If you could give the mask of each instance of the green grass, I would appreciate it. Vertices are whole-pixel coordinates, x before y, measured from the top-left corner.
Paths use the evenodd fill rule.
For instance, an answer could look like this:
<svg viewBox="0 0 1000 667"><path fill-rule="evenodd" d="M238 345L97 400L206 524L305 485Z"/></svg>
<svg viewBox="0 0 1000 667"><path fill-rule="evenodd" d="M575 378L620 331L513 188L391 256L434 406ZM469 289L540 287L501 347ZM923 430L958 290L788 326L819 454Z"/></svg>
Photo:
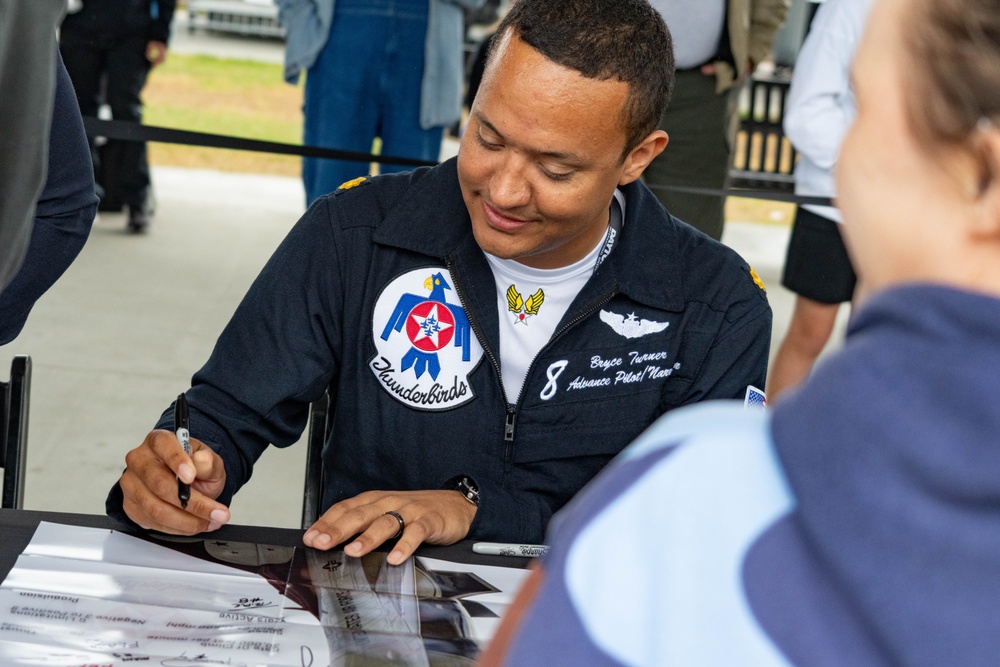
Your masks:
<svg viewBox="0 0 1000 667"><path fill-rule="evenodd" d="M161 68L154 70L158 74L168 74L176 76L188 76L197 78L201 87L221 92L236 92L262 87L287 86L282 79L282 65L246 60L236 60L204 55L171 54Z"/></svg>
<svg viewBox="0 0 1000 667"><path fill-rule="evenodd" d="M288 85L283 81L281 65L197 55L170 54L166 62L152 72L143 96L145 103L144 122L150 125L286 143L302 144L301 87ZM299 159L294 157L164 144L150 144L150 152L152 164L291 175L299 175Z"/></svg>
<svg viewBox="0 0 1000 667"><path fill-rule="evenodd" d="M147 111L144 115L144 122L150 125L249 138L295 144L301 144L301 127L296 123L290 123L279 118L265 117L245 109L199 109L189 108L179 105L164 105Z"/></svg>

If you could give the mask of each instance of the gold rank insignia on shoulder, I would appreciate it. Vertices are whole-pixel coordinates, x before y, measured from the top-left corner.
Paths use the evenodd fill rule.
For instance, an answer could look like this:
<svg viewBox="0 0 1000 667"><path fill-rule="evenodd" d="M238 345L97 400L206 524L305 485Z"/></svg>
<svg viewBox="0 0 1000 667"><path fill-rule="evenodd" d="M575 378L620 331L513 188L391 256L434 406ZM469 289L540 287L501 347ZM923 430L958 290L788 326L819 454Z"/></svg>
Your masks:
<svg viewBox="0 0 1000 667"><path fill-rule="evenodd" d="M758 286L761 290L766 292L766 287L763 281L752 267L749 267L749 272L752 279L756 286Z"/></svg>
<svg viewBox="0 0 1000 667"><path fill-rule="evenodd" d="M368 176L362 176L357 178L350 180L340 185L337 189L337 191L341 191L350 189L355 187L361 184L367 180Z"/></svg>

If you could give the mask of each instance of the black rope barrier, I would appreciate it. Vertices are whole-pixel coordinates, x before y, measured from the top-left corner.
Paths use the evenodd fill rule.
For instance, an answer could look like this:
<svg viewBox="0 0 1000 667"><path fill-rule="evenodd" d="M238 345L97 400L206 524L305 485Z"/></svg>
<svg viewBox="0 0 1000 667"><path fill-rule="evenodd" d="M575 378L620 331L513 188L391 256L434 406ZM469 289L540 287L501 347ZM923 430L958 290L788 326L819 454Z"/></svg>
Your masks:
<svg viewBox="0 0 1000 667"><path fill-rule="evenodd" d="M99 119L94 117L83 117L84 125L88 137L103 137L114 140L166 143L307 157L333 159L417 167L424 166L435 166L436 162L400 157L259 140L145 125L129 121ZM718 189L668 185L647 185L651 190L668 191L716 197L731 196L808 205L832 205L832 200L826 197L804 196L780 191L733 188Z"/></svg>
<svg viewBox="0 0 1000 667"><path fill-rule="evenodd" d="M376 155L367 153L250 139L146 125L129 121L99 119L94 117L83 117L86 134L92 138L98 136L115 140L165 143L310 157L366 162L376 162L404 166L434 166L435 162L402 157Z"/></svg>
<svg viewBox="0 0 1000 667"><path fill-rule="evenodd" d="M756 190L741 188L730 188L720 189L680 186L673 185L667 186L662 186L646 184L649 189L655 191L670 191L707 196L719 197L730 196L782 202L804 205L819 205L830 206L835 205L830 197L826 197L799 195L775 190Z"/></svg>

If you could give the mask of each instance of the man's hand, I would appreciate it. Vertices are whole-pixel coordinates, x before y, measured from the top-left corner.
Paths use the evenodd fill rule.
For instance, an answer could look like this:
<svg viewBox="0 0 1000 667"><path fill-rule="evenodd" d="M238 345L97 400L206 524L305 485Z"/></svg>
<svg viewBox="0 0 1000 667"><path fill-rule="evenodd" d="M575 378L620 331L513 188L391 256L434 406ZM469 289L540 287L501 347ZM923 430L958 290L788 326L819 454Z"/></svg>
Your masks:
<svg viewBox="0 0 1000 667"><path fill-rule="evenodd" d="M230 520L229 508L215 501L224 488L226 475L222 459L203 443L192 438L190 442L192 455L188 458L173 432L162 430L154 430L148 434L143 443L126 454L127 467L120 480L124 498L123 507L126 514L141 527L172 534L189 535L215 530ZM185 510L181 508L178 493L178 478L191 486L191 496Z"/></svg>
<svg viewBox="0 0 1000 667"><path fill-rule="evenodd" d="M429 490L425 491L370 491L333 505L304 535L304 543L313 548L327 550L355 535L359 536L343 549L347 555L357 557L363 556L396 535L400 527L399 521L387 512L396 512L401 516L405 526L397 544L387 558L389 564L397 565L409 558L421 543L451 544L465 538L477 511L476 507L455 490Z"/></svg>
<svg viewBox="0 0 1000 667"><path fill-rule="evenodd" d="M167 53L167 45L163 42L154 40L147 43L145 55L153 68L161 64L165 61Z"/></svg>
<svg viewBox="0 0 1000 667"><path fill-rule="evenodd" d="M700 66L700 74L707 76L715 76L717 72L717 68L714 62L707 63ZM746 76L752 73L755 68L755 63L748 57L745 70L737 73L737 79L741 80Z"/></svg>

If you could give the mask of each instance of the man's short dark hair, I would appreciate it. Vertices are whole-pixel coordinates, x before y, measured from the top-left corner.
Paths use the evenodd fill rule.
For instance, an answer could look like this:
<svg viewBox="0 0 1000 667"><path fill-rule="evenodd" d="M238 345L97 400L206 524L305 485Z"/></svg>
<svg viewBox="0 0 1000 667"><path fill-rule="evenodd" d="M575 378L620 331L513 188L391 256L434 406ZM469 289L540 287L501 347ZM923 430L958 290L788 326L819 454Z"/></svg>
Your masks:
<svg viewBox="0 0 1000 667"><path fill-rule="evenodd" d="M622 115L626 136L623 158L656 129L673 89L675 69L671 34L661 16L646 0L516 0L498 28L493 43L493 51L501 43L508 30L553 62L579 72L585 77L602 80L619 79L629 85L629 93Z"/></svg>

